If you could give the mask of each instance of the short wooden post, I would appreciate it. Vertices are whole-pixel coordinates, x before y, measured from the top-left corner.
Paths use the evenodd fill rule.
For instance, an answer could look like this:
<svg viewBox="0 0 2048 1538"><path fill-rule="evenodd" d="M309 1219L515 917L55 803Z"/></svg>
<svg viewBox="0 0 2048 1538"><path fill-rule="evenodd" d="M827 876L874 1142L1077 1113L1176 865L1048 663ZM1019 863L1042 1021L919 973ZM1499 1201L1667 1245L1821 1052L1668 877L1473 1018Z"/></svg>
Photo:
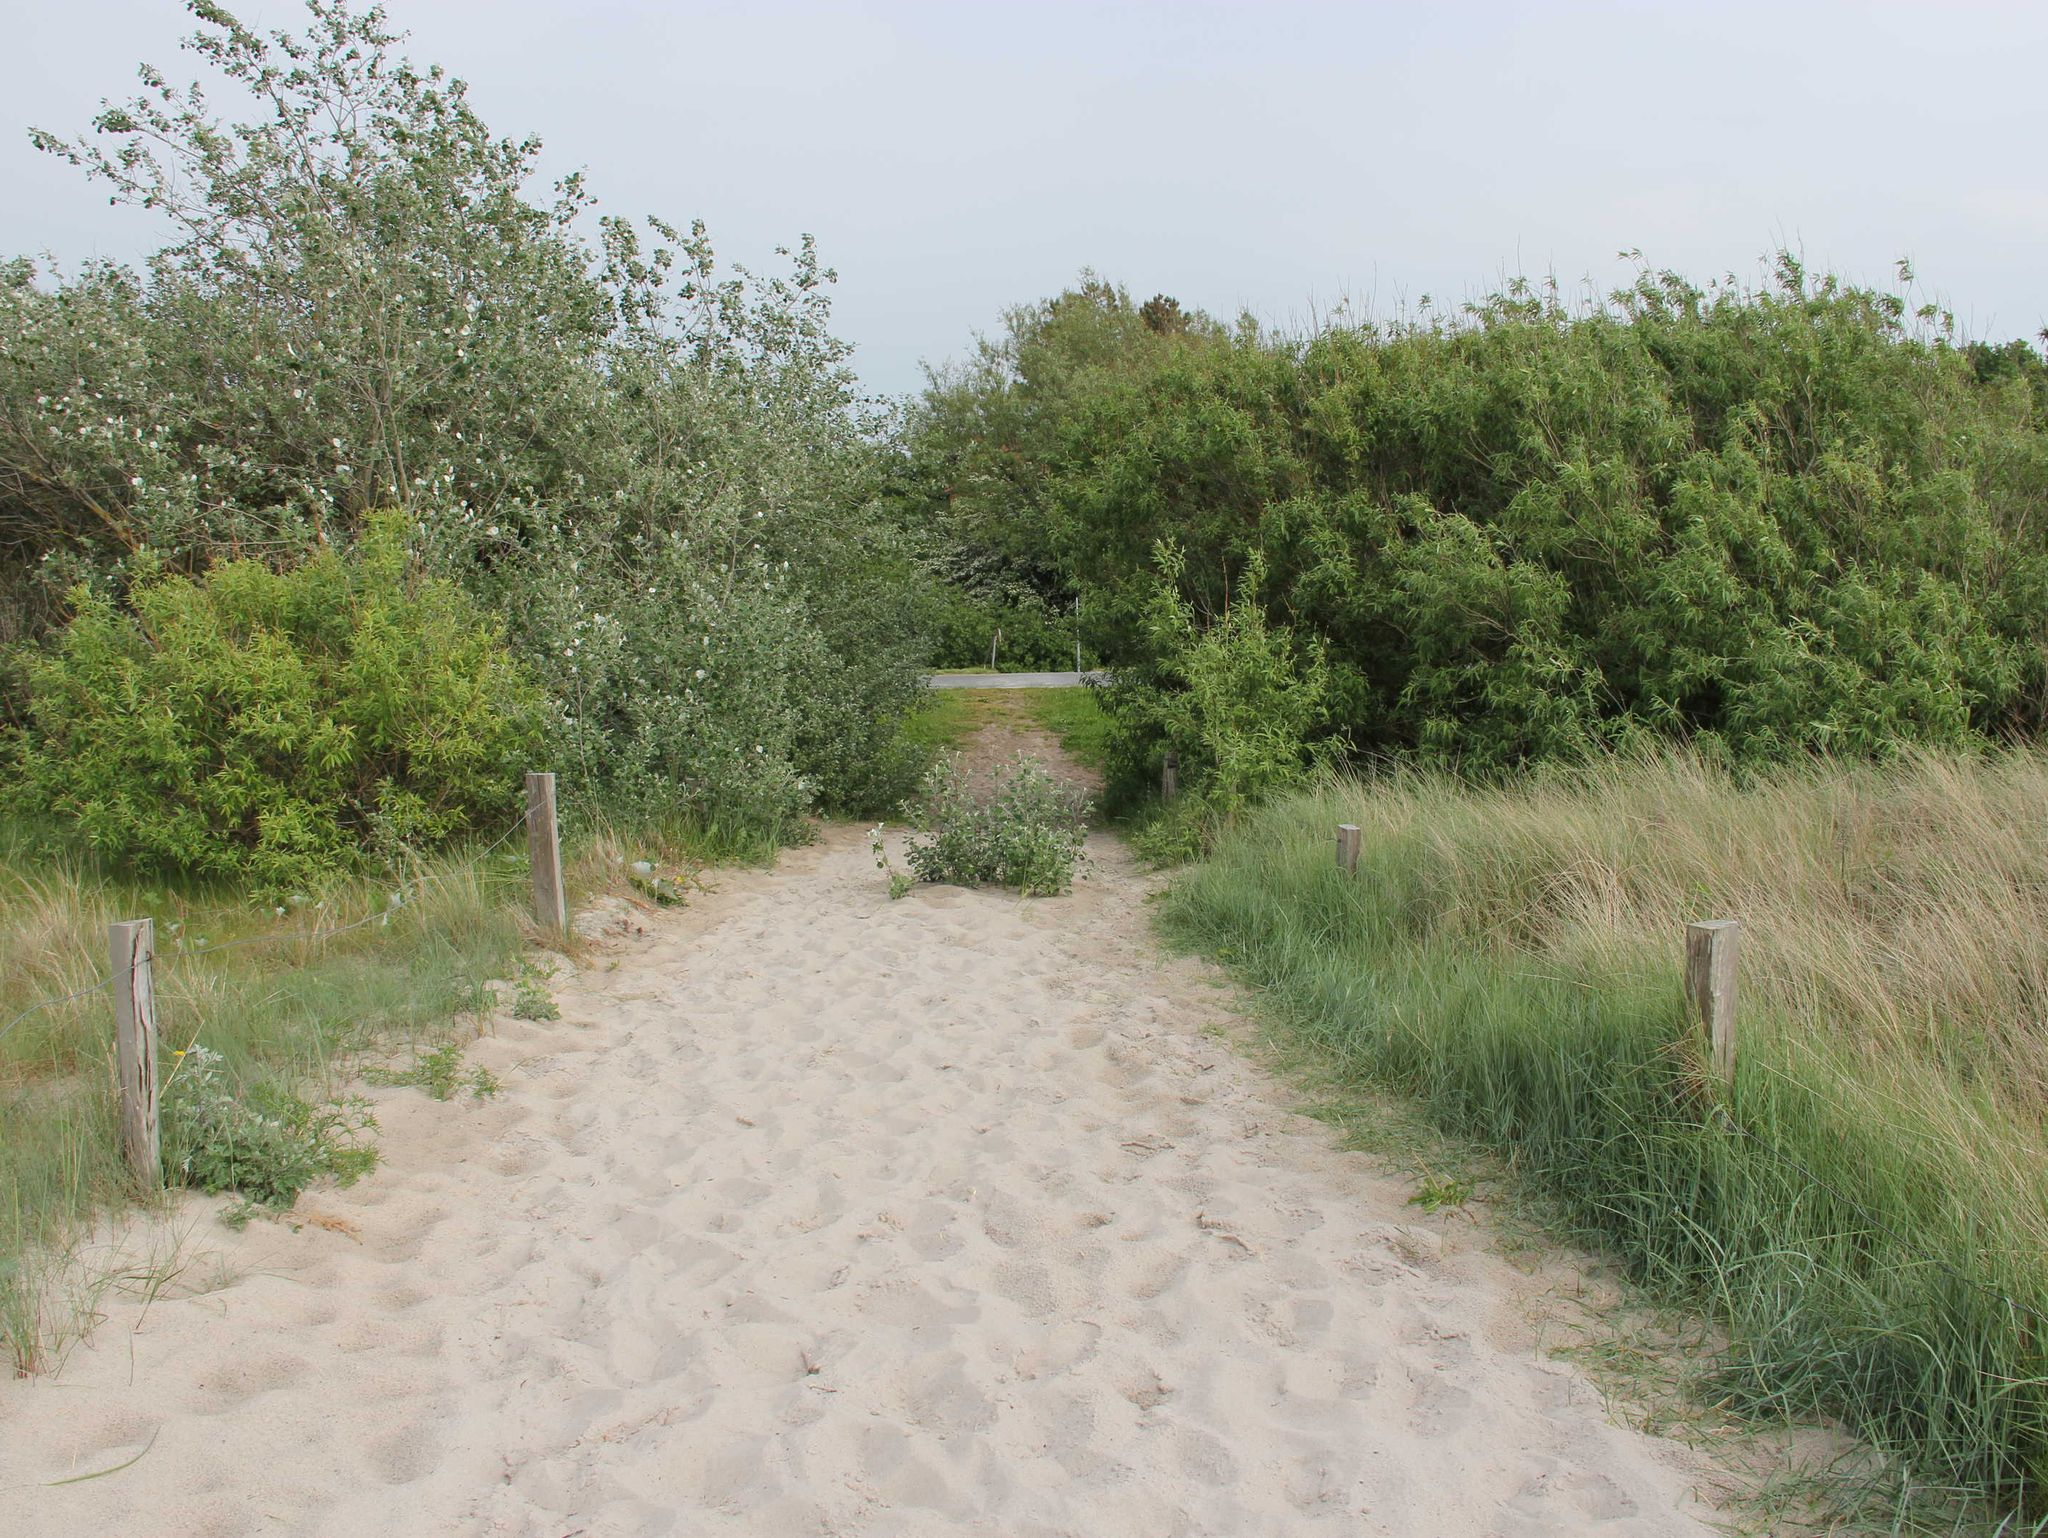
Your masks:
<svg viewBox="0 0 2048 1538"><path fill-rule="evenodd" d="M1689 1011L1698 1019L1708 1043L1715 1072L1725 1081L1733 1080L1736 1050L1735 1014L1737 989L1737 961L1740 926L1737 920L1717 920L1688 923L1686 934L1685 992Z"/></svg>
<svg viewBox="0 0 2048 1538"><path fill-rule="evenodd" d="M1163 802L1170 803L1176 799L1178 792L1178 759L1176 751L1170 748L1165 753L1162 769L1161 789Z"/></svg>
<svg viewBox="0 0 2048 1538"><path fill-rule="evenodd" d="M561 874L554 773L530 773L526 774L528 847L532 876L535 921L555 934L566 933L567 921L565 896Z"/></svg>
<svg viewBox="0 0 2048 1538"><path fill-rule="evenodd" d="M1342 824L1337 826L1336 843L1337 864L1347 874L1355 874L1360 857L1361 835L1358 825Z"/></svg>
<svg viewBox="0 0 2048 1538"><path fill-rule="evenodd" d="M110 925L111 985L115 1003L116 1059L120 1128L125 1159L138 1185L146 1191L161 1186L158 1060L158 1045L153 996L153 920L116 921Z"/></svg>

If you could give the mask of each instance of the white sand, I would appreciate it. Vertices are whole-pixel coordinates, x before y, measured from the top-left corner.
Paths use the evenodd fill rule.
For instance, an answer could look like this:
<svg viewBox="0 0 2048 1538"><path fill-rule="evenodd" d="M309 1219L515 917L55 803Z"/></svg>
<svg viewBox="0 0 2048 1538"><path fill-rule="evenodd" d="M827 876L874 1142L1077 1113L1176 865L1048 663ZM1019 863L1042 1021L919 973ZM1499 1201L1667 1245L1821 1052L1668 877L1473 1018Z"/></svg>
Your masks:
<svg viewBox="0 0 2048 1538"><path fill-rule="evenodd" d="M0 1385L0 1534L184 1534L883 1535L1678 1534L1708 1532L1687 1454L1608 1422L1590 1385L1529 1343L1525 1280L1473 1238L1469 1219L1425 1217L1203 1029L1226 1001L1194 962L1162 962L1145 937L1142 880L1113 846L1075 898L1044 902L932 887L890 904L859 834L841 829L770 874L725 875L719 893L615 943L561 995L561 1023L502 1022L471 1054L506 1079L498 1101L436 1105L414 1090L378 1090L387 1166L356 1189L309 1195L300 1211L335 1226L258 1224L236 1237L202 1213L190 1247L221 1249L240 1279L203 1296L109 1303L107 1323L55 1378ZM145 1458L112 1477L52 1488L46 1482L119 1464L155 1437Z"/></svg>

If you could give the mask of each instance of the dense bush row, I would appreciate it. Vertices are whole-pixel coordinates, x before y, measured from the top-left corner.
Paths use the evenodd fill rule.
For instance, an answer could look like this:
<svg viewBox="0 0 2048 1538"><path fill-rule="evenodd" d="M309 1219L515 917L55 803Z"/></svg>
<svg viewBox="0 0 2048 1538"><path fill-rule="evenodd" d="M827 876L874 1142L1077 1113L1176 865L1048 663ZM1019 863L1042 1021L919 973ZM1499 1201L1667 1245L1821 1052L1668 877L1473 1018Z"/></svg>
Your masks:
<svg viewBox="0 0 2048 1538"><path fill-rule="evenodd" d="M1148 689L1181 694L1195 633L1231 621L1234 595L1255 584L1261 621L1297 642L1282 649L1327 673L1327 707L1308 737L1486 770L1643 740L1684 738L1743 760L2038 734L2048 700L2048 535L2037 512L2048 486L2048 373L2031 347L1958 346L1944 317L1892 295L1812 279L1787 257L1768 287L1708 286L1652 272L1605 304L1578 310L1522 285L1458 315L1385 326L1338 324L1296 339L1138 305L1099 281L1022 311L970 367L935 379L913 424L913 496L948 511L968 547L1051 557L1054 579L1085 590L1093 636L1131 684L1126 770L1153 769L1172 728ZM1161 585L1192 610L1194 627L1164 641L1154 617Z"/></svg>
<svg viewBox="0 0 2048 1538"><path fill-rule="evenodd" d="M40 802L109 850L155 867L256 869L266 877L356 847L360 827L430 842L516 806L504 744L565 776L567 805L687 816L742 836L773 834L806 808L893 803L923 767L896 732L915 691L936 590L883 487L882 418L860 398L829 324L827 271L806 241L779 276L721 270L702 230L605 218L588 240L590 199L575 175L543 206L526 194L538 144L493 137L455 80L405 63L379 15L320 0L304 35L259 35L209 3L193 46L255 120L227 126L199 95L146 70L144 94L102 112L90 137L40 141L179 233L143 274L99 264L71 274L0 263L0 617L0 720ZM487 665L522 700L456 774L442 761L475 723L427 751L381 738L351 669L398 663L422 699L480 663L468 650L437 657L444 619L471 641L493 632L508 655ZM331 634L353 549L380 508L411 552L410 590L439 606L393 633ZM159 742L131 721L115 745L98 741L94 701L115 686L177 718ZM459 621L442 583L461 589L480 612Z"/></svg>

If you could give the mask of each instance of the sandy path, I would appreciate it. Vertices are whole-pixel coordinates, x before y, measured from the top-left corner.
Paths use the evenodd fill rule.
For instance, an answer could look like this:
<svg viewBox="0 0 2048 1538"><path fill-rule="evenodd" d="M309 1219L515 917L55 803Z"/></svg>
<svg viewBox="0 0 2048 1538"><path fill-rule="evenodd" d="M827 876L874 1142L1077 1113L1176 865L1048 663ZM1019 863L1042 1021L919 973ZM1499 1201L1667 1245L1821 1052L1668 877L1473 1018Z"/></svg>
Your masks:
<svg viewBox="0 0 2048 1538"><path fill-rule="evenodd" d="M769 872L724 875L717 894L620 939L560 993L561 1023L505 1022L472 1053L506 1078L500 1100L440 1106L409 1090L379 1091L388 1165L364 1184L301 1204L330 1227L259 1224L237 1237L205 1219L193 1242L220 1246L241 1279L205 1296L110 1305L108 1322L57 1378L0 1386L0 1530L8 1534L639 1535L1413 1535L1705 1533L1683 1453L1608 1423L1589 1385L1528 1347L1516 1273L1413 1208L1204 1029L1225 999L1195 962L1161 962L1144 936L1144 880L1113 845L1076 897L1043 902L937 887L890 904L858 832L841 829ZM121 1463L154 1438L145 1458L115 1476L52 1489L44 1482Z"/></svg>

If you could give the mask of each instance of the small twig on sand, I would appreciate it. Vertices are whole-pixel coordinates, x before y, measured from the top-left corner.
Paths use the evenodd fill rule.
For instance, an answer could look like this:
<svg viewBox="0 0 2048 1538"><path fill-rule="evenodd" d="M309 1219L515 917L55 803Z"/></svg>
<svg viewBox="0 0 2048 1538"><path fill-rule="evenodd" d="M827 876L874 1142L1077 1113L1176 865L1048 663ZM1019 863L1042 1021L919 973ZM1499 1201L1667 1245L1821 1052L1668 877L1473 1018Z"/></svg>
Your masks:
<svg viewBox="0 0 2048 1538"><path fill-rule="evenodd" d="M1259 1252L1240 1236L1217 1221L1209 1219L1205 1212L1198 1212L1194 1218L1198 1227L1240 1247L1244 1252L1256 1258Z"/></svg>
<svg viewBox="0 0 2048 1538"><path fill-rule="evenodd" d="M54 1488L104 1478L123 1471L138 1462L150 1451L161 1432L160 1424L143 1448L131 1458L122 1463L107 1469L47 1482L46 1487Z"/></svg>

